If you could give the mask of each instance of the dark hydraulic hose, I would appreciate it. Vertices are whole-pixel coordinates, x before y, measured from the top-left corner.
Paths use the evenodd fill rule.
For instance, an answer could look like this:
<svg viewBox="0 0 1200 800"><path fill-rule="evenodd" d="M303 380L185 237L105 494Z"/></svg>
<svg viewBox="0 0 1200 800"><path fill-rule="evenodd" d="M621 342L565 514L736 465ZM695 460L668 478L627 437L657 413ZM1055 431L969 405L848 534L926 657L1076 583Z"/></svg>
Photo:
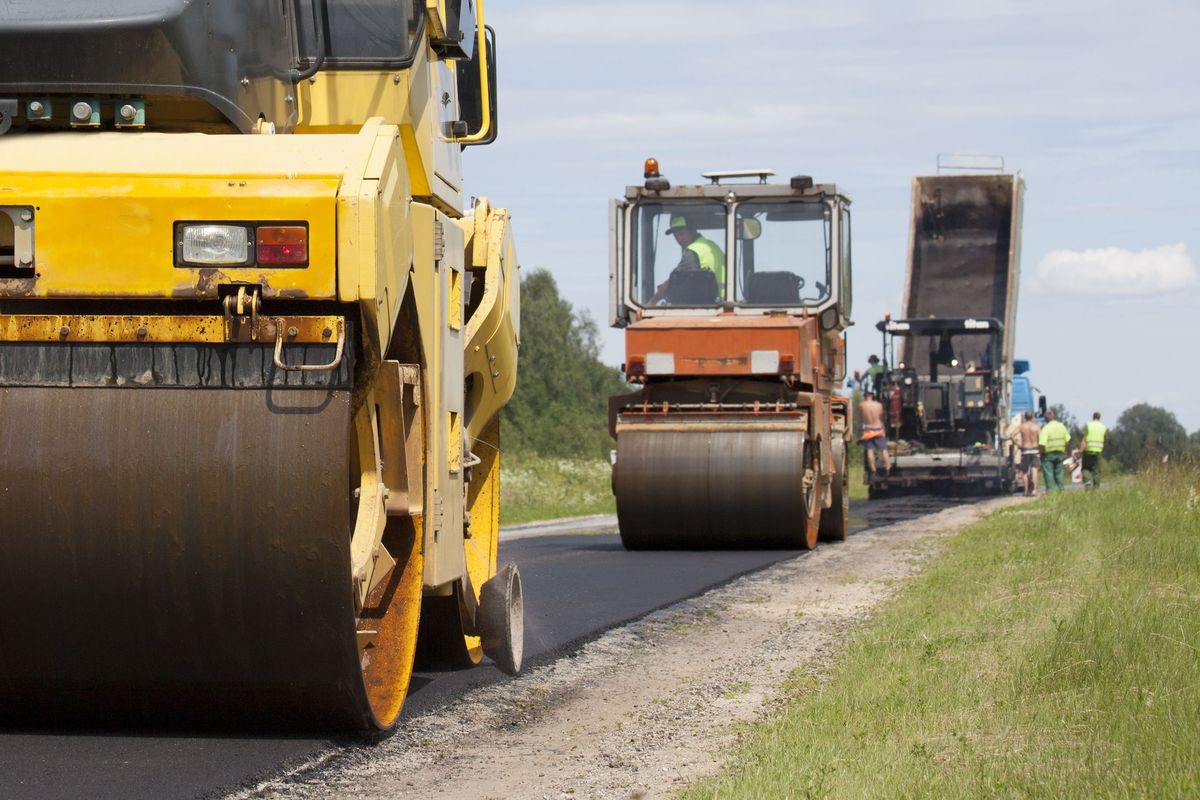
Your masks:
<svg viewBox="0 0 1200 800"><path fill-rule="evenodd" d="M297 83L302 80L309 78L316 74L322 67L326 57L326 45L324 33L327 17L326 0L312 0L312 12L316 49L316 53L309 66L302 70L294 69L291 72L292 83ZM299 3L297 3L297 10L299 10Z"/></svg>

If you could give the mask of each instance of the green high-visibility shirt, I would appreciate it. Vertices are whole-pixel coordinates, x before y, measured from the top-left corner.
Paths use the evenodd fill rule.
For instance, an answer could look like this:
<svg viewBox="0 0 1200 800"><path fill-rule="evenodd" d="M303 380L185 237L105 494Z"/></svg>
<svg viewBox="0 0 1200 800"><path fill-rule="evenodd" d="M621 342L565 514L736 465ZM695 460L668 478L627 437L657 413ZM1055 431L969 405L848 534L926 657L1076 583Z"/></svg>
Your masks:
<svg viewBox="0 0 1200 800"><path fill-rule="evenodd" d="M1057 420L1052 420L1043 426L1039 435L1038 444L1045 449L1045 453L1064 453L1069 440L1069 433L1064 425Z"/></svg>
<svg viewBox="0 0 1200 800"><path fill-rule="evenodd" d="M1093 454L1097 454L1102 452L1106 440L1107 428L1102 423L1097 420L1092 420L1087 423L1085 427L1085 452Z"/></svg>
<svg viewBox="0 0 1200 800"><path fill-rule="evenodd" d="M698 236L694 241L687 245L687 249L695 253L701 268L713 272L717 280L719 294L723 296L725 288L726 260L722 250L716 243L702 236Z"/></svg>

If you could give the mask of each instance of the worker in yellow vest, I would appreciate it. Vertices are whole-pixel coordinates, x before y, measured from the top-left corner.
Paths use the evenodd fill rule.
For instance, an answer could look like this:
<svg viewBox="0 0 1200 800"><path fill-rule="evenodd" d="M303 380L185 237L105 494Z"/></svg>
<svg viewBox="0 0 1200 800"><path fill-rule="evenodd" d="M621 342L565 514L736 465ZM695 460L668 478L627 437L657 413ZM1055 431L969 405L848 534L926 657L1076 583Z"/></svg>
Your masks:
<svg viewBox="0 0 1200 800"><path fill-rule="evenodd" d="M1070 435L1066 427L1055 418L1055 413L1051 410L1046 412L1046 423L1039 432L1038 445L1041 453L1042 471L1047 494L1064 489L1064 473L1063 462L1069 443Z"/></svg>
<svg viewBox="0 0 1200 800"><path fill-rule="evenodd" d="M1107 438L1107 427L1100 422L1100 412L1094 412L1092 419L1085 425L1082 460L1082 474L1084 485L1093 488L1098 488L1100 484L1100 471L1101 457Z"/></svg>
<svg viewBox="0 0 1200 800"><path fill-rule="evenodd" d="M679 268L697 268L711 271L715 276L719 295L724 296L726 269L726 259L721 247L711 240L698 233L682 215L673 215L668 230L668 235L673 235L682 250L682 256Z"/></svg>

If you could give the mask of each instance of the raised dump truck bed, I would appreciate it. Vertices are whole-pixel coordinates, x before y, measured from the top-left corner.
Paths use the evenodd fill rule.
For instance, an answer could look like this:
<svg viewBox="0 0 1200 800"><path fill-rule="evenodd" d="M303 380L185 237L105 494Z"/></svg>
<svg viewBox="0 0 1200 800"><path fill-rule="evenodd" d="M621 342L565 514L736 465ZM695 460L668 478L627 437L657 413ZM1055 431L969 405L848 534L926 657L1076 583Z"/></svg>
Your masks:
<svg viewBox="0 0 1200 800"><path fill-rule="evenodd" d="M913 179L912 208L904 300L904 317L911 319L944 318L998 319L1003 325L1000 353L1002 363L1012 365L1019 278L1020 233L1024 184L1020 175L1006 174L975 175L918 176ZM922 374L930 372L926 353L899 353ZM974 349L968 355L983 355Z"/></svg>
<svg viewBox="0 0 1200 800"><path fill-rule="evenodd" d="M1006 454L1003 432L1009 414L1019 275L1020 233L1024 182L1017 174L928 175L914 178L903 319L887 319L877 326L884 334L884 355L888 368L876 388L885 407L893 464L890 475L868 476L873 492L938 483L964 483L986 489L1002 489L1012 481L1011 463Z"/></svg>

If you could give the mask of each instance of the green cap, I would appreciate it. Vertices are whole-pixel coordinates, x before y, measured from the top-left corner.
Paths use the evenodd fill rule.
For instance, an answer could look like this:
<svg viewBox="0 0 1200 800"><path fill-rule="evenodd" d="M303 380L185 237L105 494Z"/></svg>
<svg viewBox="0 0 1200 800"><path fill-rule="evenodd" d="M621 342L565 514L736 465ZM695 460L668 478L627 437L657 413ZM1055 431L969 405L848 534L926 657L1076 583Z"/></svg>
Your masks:
<svg viewBox="0 0 1200 800"><path fill-rule="evenodd" d="M683 215L673 215L665 235L672 235L677 230L686 228L690 228L690 226Z"/></svg>

